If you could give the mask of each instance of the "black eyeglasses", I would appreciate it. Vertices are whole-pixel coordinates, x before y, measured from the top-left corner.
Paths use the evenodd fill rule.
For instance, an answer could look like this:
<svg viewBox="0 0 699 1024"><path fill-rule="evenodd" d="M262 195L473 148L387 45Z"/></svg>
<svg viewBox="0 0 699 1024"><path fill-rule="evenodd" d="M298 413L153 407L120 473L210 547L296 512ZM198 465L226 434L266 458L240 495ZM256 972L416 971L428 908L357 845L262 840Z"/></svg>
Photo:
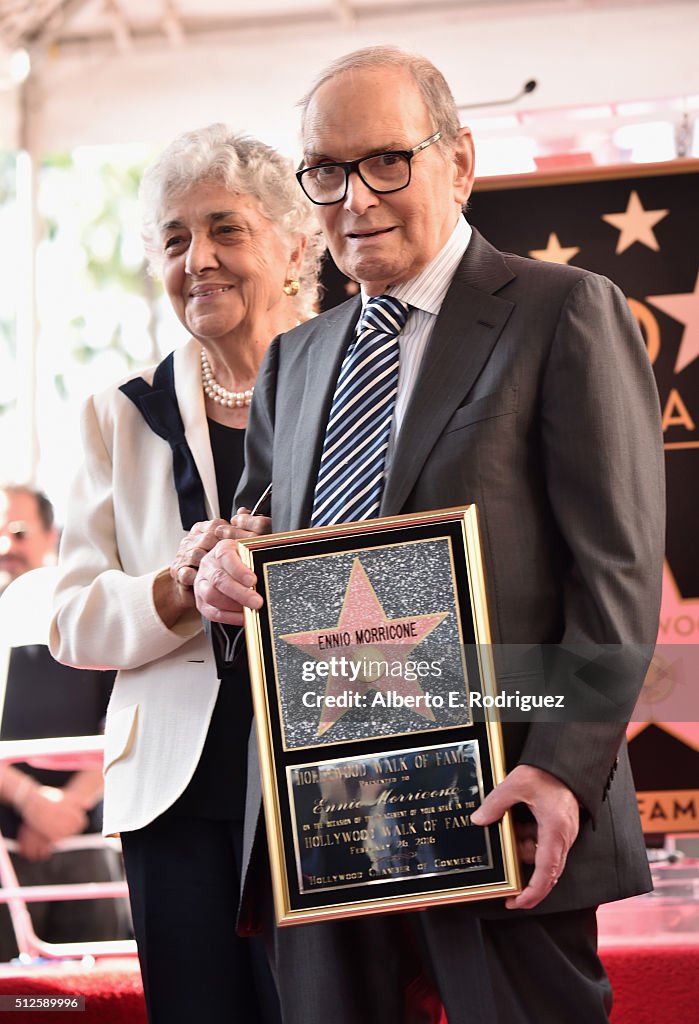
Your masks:
<svg viewBox="0 0 699 1024"><path fill-rule="evenodd" d="M411 180L411 162L414 156L440 139L442 132L437 132L410 150L392 150L345 162L327 162L314 166L303 168L296 172L296 176L305 194L316 205L330 205L342 201L347 193L349 175L355 171L363 183L375 193L390 193L399 191L407 187Z"/></svg>

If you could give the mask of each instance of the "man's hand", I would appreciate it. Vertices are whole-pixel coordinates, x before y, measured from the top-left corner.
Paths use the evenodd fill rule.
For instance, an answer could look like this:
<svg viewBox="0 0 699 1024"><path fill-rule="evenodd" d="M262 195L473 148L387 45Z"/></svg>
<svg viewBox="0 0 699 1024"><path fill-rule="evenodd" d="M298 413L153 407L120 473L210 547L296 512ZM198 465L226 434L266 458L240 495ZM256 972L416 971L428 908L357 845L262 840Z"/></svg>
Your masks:
<svg viewBox="0 0 699 1024"><path fill-rule="evenodd" d="M476 812L471 815L472 823L479 826L488 825L501 819L504 813L518 803L524 803L535 817L536 823L516 826L519 857L525 863L534 864L534 871L528 884L519 896L507 898L505 906L509 909L530 909L536 906L550 893L564 869L569 850L576 838L579 827L579 805L576 797L566 785L550 773L536 767L522 764L514 768L507 776L486 798Z"/></svg>
<svg viewBox="0 0 699 1024"><path fill-rule="evenodd" d="M243 563L237 551L237 540L268 534L271 529L271 520L267 517L251 515L248 509L241 507L228 525L216 527L216 535L221 538L213 549L202 558L194 585L194 593L197 607L202 616L210 620L235 625L243 625L243 607L260 610L264 600L253 590L258 578Z"/></svg>
<svg viewBox="0 0 699 1024"><path fill-rule="evenodd" d="M81 833L87 825L88 820L84 801L61 789L48 786L37 786L31 792L22 806L23 821L51 842Z"/></svg>
<svg viewBox="0 0 699 1024"><path fill-rule="evenodd" d="M44 861L50 858L54 848L53 843L39 832L26 823L22 823L17 832L17 842L20 854L29 861L34 862Z"/></svg>
<svg viewBox="0 0 699 1024"><path fill-rule="evenodd" d="M272 522L270 517L251 514L250 510L244 507L240 507L232 518L230 524L218 529L217 534L220 539L245 539L270 534Z"/></svg>

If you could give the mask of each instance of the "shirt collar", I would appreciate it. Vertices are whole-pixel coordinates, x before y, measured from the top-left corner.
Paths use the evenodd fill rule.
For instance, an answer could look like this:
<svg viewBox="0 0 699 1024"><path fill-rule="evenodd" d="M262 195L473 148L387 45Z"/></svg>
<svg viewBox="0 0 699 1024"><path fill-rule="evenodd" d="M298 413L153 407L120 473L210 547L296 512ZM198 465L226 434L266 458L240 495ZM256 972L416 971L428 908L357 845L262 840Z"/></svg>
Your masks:
<svg viewBox="0 0 699 1024"><path fill-rule="evenodd" d="M460 216L452 233L443 247L421 272L409 281L389 287L385 292L413 307L423 310L434 315L438 314L451 281L471 239L472 229L464 216ZM363 306L367 301L368 297L362 287L361 294Z"/></svg>

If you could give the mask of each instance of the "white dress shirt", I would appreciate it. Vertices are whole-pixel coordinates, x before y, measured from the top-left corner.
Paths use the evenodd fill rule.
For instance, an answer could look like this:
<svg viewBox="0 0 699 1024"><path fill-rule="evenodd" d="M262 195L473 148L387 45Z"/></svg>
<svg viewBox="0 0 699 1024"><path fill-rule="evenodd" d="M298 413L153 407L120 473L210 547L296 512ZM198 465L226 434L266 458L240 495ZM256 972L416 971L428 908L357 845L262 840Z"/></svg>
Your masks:
<svg viewBox="0 0 699 1024"><path fill-rule="evenodd" d="M419 370L423 354L431 336L436 319L452 279L471 239L472 229L464 217L460 216L452 233L443 247L421 272L409 281L389 287L386 293L408 304L411 308L407 322L399 337L400 357L398 387L388 460L402 422ZM368 297L362 288L362 303L366 303Z"/></svg>

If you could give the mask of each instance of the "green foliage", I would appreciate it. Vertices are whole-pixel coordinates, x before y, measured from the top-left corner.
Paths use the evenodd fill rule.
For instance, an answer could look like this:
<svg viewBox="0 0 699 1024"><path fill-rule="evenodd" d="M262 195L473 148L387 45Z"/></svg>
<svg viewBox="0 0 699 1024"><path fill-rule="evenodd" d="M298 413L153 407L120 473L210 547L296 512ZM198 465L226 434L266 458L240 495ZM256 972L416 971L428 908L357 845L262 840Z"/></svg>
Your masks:
<svg viewBox="0 0 699 1024"><path fill-rule="evenodd" d="M91 391L103 387L110 372L114 377L161 359L156 337L161 286L147 274L140 236L140 217L137 200L138 188L148 155L126 147L114 146L43 155L38 170L38 256L37 303L39 322L39 349L37 390L47 396L47 387L53 394L57 412L64 403L81 401L87 386ZM4 366L8 388L0 392L0 417L15 406L10 371L15 357L15 323L10 302L0 312L0 365ZM0 151L0 211L15 203L16 153Z"/></svg>
<svg viewBox="0 0 699 1024"><path fill-rule="evenodd" d="M73 154L48 154L43 158L40 174L41 235L49 248L55 247L57 253L70 245L76 254L73 274L79 273L86 305L105 295L105 324L111 324L110 339L106 347L102 336L96 344L91 337L89 317L72 314L60 334L70 349L65 354L67 360L79 364L88 363L107 350L112 350L120 356L126 371L145 362L157 361L159 353L155 335L159 289L148 276L141 250L139 220L136 201L145 161L131 161L111 148L109 158L80 151ZM122 322L111 322L115 293L138 297L149 309L144 316L150 326L150 343L146 358L136 359L128 346L128 330ZM70 375L62 371L53 375L56 390L63 394L70 394Z"/></svg>

